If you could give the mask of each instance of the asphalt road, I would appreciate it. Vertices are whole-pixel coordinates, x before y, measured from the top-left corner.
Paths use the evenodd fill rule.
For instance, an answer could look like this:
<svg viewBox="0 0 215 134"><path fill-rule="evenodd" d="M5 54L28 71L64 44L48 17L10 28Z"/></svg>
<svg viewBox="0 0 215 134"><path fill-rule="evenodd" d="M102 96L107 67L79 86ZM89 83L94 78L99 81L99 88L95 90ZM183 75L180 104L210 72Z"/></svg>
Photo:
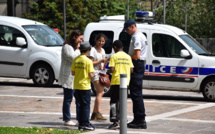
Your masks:
<svg viewBox="0 0 215 134"><path fill-rule="evenodd" d="M215 103L205 101L201 93L158 90L151 90L143 89L143 96L145 103L147 117L146 118L148 129L127 129L127 133L143 134L170 134L174 133L189 134L215 134ZM69 127L63 125L62 116L62 107L63 95L62 88L56 84L52 87L43 88L34 86L31 80L20 79L0 78L0 126L34 127L43 127L63 129L77 129L77 127ZM90 122L96 126L96 130L92 132L87 132L87 134L112 134L119 133L121 130L108 130L107 127L111 124L108 119L107 121L92 121ZM102 102L101 111L105 117L109 118L109 97L103 97ZM127 118L129 122L133 119L132 112L132 103L129 97L127 103ZM72 109L71 107L72 118L75 122L75 105L72 101ZM92 94L91 101L91 112L94 105L95 96Z"/></svg>

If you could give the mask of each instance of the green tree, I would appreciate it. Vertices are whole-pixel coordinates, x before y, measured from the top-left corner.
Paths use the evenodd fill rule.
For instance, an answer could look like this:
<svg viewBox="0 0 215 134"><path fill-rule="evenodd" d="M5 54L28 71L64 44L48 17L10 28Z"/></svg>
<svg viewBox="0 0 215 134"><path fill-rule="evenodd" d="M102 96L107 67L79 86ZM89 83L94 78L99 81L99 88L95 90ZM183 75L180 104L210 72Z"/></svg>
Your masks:
<svg viewBox="0 0 215 134"><path fill-rule="evenodd" d="M213 0L166 0L167 4L166 9L166 24L173 25L182 29L185 29L185 9L187 6L187 32L196 38L214 38L215 36L215 1ZM159 22L163 22L163 3L161 2L155 9L156 15L155 19Z"/></svg>
<svg viewBox="0 0 215 134"><path fill-rule="evenodd" d="M108 0L66 0L66 21L67 21L66 25L67 29L66 33L69 34L69 32L73 29L79 29L83 31L87 24L90 22L99 20L100 16L107 15L115 15L126 14L125 2L115 2ZM59 34L63 35L63 2L58 0L38 0L37 2L33 2L31 3L32 5L30 9L30 13L25 13L24 15L26 18L35 20L43 23L53 28L57 28L61 30Z"/></svg>

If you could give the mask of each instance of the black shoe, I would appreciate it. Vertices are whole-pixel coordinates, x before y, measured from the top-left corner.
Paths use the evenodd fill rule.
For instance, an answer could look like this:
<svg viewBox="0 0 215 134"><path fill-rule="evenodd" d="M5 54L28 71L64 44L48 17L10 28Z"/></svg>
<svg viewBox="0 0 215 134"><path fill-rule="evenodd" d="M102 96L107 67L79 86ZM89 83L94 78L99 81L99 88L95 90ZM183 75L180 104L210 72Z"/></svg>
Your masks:
<svg viewBox="0 0 215 134"><path fill-rule="evenodd" d="M87 125L89 126L80 126L77 128L81 131L87 130L92 131L96 130L95 129L95 127L91 124Z"/></svg>
<svg viewBox="0 0 215 134"><path fill-rule="evenodd" d="M112 124L107 128L115 130L116 129L120 129L120 126L118 122L115 122Z"/></svg>
<svg viewBox="0 0 215 134"><path fill-rule="evenodd" d="M134 120L126 125L128 126L126 127L130 128L134 128L147 129L147 124L145 120L139 120L141 121L135 120Z"/></svg>

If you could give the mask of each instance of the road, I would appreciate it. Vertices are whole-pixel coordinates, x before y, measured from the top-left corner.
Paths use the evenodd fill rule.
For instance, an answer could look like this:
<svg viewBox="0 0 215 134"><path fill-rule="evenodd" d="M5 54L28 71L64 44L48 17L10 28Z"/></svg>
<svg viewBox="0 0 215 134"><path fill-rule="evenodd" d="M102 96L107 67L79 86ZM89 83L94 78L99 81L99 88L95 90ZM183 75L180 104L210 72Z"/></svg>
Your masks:
<svg viewBox="0 0 215 134"><path fill-rule="evenodd" d="M148 125L148 129L128 129L126 133L145 134L171 134L175 133L188 134L215 134L215 103L205 101L201 93L158 90L151 90L143 89L146 112L146 120ZM0 78L0 126L35 127L43 127L63 129L67 130L70 129L77 129L77 127L69 127L63 125L62 116L62 107L63 95L62 88L56 84L52 87L43 88L34 86L31 80L20 79ZM88 134L112 134L119 133L119 130L108 130L107 127L111 124L108 119L107 121L92 121L90 122L96 126L96 131L85 133ZM101 111L105 117L109 118L109 97L103 97ZM128 121L132 121L132 103L130 98L127 99L127 115ZM75 120L75 105L73 101L71 111L73 120ZM91 112L94 105L95 96L92 94L91 101Z"/></svg>

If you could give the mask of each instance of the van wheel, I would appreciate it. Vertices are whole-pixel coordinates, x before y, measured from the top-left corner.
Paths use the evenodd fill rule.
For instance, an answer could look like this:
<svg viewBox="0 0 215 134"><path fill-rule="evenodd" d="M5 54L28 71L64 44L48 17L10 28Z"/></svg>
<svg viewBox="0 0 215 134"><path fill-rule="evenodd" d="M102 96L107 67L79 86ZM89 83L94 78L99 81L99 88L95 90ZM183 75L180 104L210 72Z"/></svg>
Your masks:
<svg viewBox="0 0 215 134"><path fill-rule="evenodd" d="M35 66L33 70L31 75L33 80L34 84L38 86L49 86L53 85L54 79L54 74L51 67L47 65L43 64L38 64L40 65Z"/></svg>
<svg viewBox="0 0 215 134"><path fill-rule="evenodd" d="M209 101L215 101L215 78L211 78L207 80L203 83L202 89L202 93L205 99L207 99Z"/></svg>

